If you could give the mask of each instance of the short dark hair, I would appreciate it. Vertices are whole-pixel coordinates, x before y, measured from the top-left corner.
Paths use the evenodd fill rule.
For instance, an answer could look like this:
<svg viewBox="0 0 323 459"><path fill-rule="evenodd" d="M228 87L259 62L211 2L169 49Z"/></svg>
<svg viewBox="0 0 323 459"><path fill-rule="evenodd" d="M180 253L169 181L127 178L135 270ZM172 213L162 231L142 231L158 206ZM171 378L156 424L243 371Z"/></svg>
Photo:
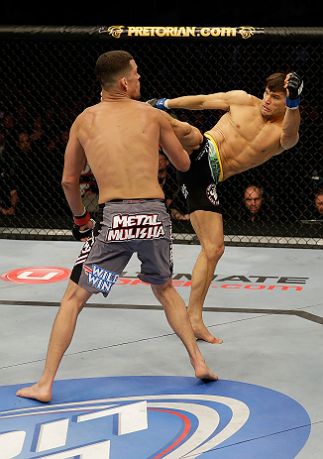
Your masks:
<svg viewBox="0 0 323 459"><path fill-rule="evenodd" d="M323 184L321 184L315 188L314 192L315 196L322 195L323 195Z"/></svg>
<svg viewBox="0 0 323 459"><path fill-rule="evenodd" d="M288 72L282 72L280 73L275 73L269 76L265 81L265 85L270 91L275 92L282 92L286 93L286 89L284 87L284 82Z"/></svg>
<svg viewBox="0 0 323 459"><path fill-rule="evenodd" d="M99 57L96 63L95 70L95 74L102 88L108 90L116 83L117 79L128 73L131 69L130 62L133 58L131 54L125 51L119 50L114 51L110 51L103 54Z"/></svg>

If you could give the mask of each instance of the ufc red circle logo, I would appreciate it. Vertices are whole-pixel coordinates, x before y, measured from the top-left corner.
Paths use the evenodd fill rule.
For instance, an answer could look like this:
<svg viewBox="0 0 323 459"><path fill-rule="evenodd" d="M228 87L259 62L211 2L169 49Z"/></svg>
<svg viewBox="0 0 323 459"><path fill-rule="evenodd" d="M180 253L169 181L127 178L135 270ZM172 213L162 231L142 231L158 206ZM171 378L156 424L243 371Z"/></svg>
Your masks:
<svg viewBox="0 0 323 459"><path fill-rule="evenodd" d="M65 268L49 267L30 267L26 268L22 268L10 271L7 272L1 275L1 279L8 282L28 284L39 284L52 283L61 281L66 280L70 277L71 270Z"/></svg>

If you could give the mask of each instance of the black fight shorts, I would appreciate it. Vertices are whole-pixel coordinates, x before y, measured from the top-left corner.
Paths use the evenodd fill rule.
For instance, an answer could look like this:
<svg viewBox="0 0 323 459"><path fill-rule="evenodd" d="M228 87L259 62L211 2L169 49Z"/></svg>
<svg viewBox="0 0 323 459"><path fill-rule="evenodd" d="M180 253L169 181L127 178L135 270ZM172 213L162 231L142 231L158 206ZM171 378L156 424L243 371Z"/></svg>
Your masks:
<svg viewBox="0 0 323 459"><path fill-rule="evenodd" d="M187 204L189 214L197 210L205 210L222 214L222 211L217 192L216 186L222 179L222 167L218 149L214 140L210 135L205 134L203 142L198 150L195 151L190 155L191 163L190 169L186 172L176 171L177 176L177 180Z"/></svg>
<svg viewBox="0 0 323 459"><path fill-rule="evenodd" d="M172 250L172 229L170 217L162 200L156 199L140 199L136 200L123 200L113 201L100 205L99 215L94 230L84 245L72 271L71 280L91 293L101 293L106 297L116 282L134 253L136 253L141 263L141 271L138 276L142 281L151 284L163 284L167 282L172 274L173 265Z"/></svg>

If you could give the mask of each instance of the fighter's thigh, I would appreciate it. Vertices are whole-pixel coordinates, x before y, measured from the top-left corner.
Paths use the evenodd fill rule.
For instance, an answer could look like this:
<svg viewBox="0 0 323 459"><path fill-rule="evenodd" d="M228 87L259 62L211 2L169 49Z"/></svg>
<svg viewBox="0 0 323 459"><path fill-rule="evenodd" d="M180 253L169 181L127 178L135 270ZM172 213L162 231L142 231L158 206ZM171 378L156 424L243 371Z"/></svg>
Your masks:
<svg viewBox="0 0 323 459"><path fill-rule="evenodd" d="M196 210L190 214L190 220L196 234L197 235L202 246L206 250L217 248L224 248L223 220L222 215L220 213L202 210Z"/></svg>
<svg viewBox="0 0 323 459"><path fill-rule="evenodd" d="M168 283L173 270L172 243L170 238L162 238L149 241L144 241L141 243L137 253L138 258L141 262L141 271L138 276L143 281L152 284L161 284Z"/></svg>
<svg viewBox="0 0 323 459"><path fill-rule="evenodd" d="M105 243L96 239L89 252L85 258L79 257L73 269L71 276L71 280L84 289L91 293L102 293L106 296L129 261L133 252L127 250L127 244L114 242L110 243Z"/></svg>

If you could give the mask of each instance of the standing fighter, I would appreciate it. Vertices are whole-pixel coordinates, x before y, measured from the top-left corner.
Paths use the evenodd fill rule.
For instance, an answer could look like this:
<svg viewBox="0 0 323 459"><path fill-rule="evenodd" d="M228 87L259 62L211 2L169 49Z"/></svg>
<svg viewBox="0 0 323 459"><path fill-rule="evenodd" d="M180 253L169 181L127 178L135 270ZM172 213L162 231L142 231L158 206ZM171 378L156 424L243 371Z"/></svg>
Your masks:
<svg viewBox="0 0 323 459"><path fill-rule="evenodd" d="M191 222L201 244L201 251L193 270L191 284L191 291L188 310L195 336L211 343L223 342L212 336L205 326L202 319L202 307L216 266L224 251L223 223L220 205L216 189L217 184L233 175L257 166L267 161L272 157L292 147L298 142L299 136L298 131L300 122L299 105L303 82L296 73L276 73L266 78L264 95L262 100L241 90L232 91L207 95L187 96L171 99L153 99L147 102L162 110L178 108L195 110L214 109L226 110L226 112L211 130L202 135L200 131L187 123L183 123L164 113L183 147L190 155L191 167L188 172L177 172L178 180L187 202Z"/></svg>
<svg viewBox="0 0 323 459"><path fill-rule="evenodd" d="M183 149L162 113L139 101L140 86L136 63L129 53L122 51L111 51L100 56L96 64L95 73L102 87L102 99L100 103L88 108L77 118L72 126L66 151L62 183L66 197L74 217L76 228L74 232L81 239L88 232L89 236L74 266L69 283L53 326L44 372L36 385L18 391L16 395L48 402L51 398L53 381L63 355L70 343L74 332L78 315L92 294L101 292L106 297L135 251L141 262L140 279L151 284L153 292L164 308L168 321L187 349L197 378L214 380L218 379L207 366L198 348L184 302L172 285L171 268L171 222L163 201L164 195L158 182L159 144L175 167L183 171L190 167L189 156ZM99 191L100 216L93 231L89 213L83 206L79 186L79 178L86 159L97 180Z"/></svg>

